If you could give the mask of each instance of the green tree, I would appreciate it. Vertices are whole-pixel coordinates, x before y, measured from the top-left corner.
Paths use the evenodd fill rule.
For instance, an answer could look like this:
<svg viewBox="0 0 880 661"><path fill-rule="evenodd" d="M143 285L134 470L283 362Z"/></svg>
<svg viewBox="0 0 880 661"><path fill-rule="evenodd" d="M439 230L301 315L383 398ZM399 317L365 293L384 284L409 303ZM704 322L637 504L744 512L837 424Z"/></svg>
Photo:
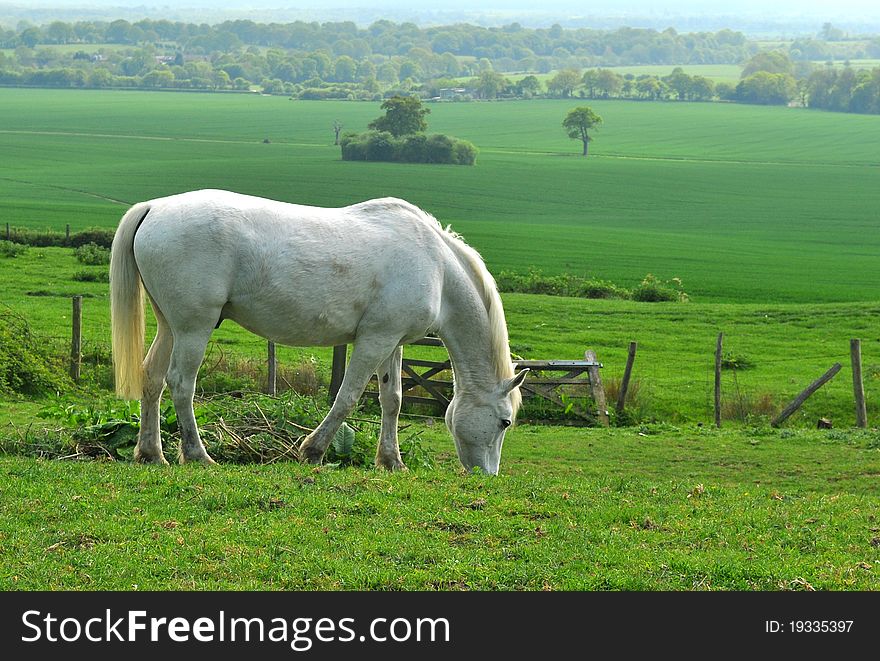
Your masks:
<svg viewBox="0 0 880 661"><path fill-rule="evenodd" d="M484 71L476 81L475 86L477 91L481 98L486 99L495 99L498 95L505 87L507 83L506 79L499 73L492 71Z"/></svg>
<svg viewBox="0 0 880 661"><path fill-rule="evenodd" d="M589 134L589 131L604 121L589 106L581 106L569 111L562 124L570 138L582 141L583 145L583 156L588 156L588 146L592 138Z"/></svg>
<svg viewBox="0 0 880 661"><path fill-rule="evenodd" d="M595 83L595 87L602 95L605 98L611 97L619 95L623 86L623 77L608 69L600 69L597 73Z"/></svg>
<svg viewBox="0 0 880 661"><path fill-rule="evenodd" d="M794 72L793 65L788 55L780 51L762 51L753 56L745 65L741 73L741 78L744 79L760 71L776 74L787 74L792 75Z"/></svg>
<svg viewBox="0 0 880 661"><path fill-rule="evenodd" d="M581 73L575 69L565 69L557 73L547 84L548 91L553 95L567 98L571 96L575 88L581 84L582 80Z"/></svg>
<svg viewBox="0 0 880 661"><path fill-rule="evenodd" d="M777 74L760 71L740 81L736 88L736 97L739 102L767 105L785 105L797 94L796 82L791 75L778 73Z"/></svg>
<svg viewBox="0 0 880 661"><path fill-rule="evenodd" d="M386 131L397 137L415 133L424 132L427 128L427 122L425 116L430 113L430 109L423 107L420 98L413 96L406 97L394 96L386 100L380 107L386 114L374 120L368 124L368 128L377 131Z"/></svg>
<svg viewBox="0 0 880 661"><path fill-rule="evenodd" d="M340 56L335 63L335 80L339 82L354 82L357 74L357 64L354 59L348 56Z"/></svg>
<svg viewBox="0 0 880 661"><path fill-rule="evenodd" d="M529 98L537 95L541 92L542 86L540 81L535 75L529 75L520 80L517 85L520 95Z"/></svg>

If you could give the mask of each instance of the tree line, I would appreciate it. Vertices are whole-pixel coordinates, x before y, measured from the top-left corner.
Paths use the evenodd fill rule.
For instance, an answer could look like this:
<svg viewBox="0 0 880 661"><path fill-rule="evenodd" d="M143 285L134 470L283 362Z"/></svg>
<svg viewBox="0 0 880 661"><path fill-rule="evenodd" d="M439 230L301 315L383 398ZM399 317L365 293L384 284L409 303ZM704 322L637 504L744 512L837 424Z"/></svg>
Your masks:
<svg viewBox="0 0 880 661"><path fill-rule="evenodd" d="M381 20L362 30L351 23L258 24L251 21L230 21L213 26L159 20L119 21L54 22L45 26L22 25L16 30L0 30L0 47L12 48L11 53L0 51L0 85L54 87L181 89L221 91L258 91L304 99L382 100L397 95L417 94L427 99L458 100L550 97L557 98L719 101L766 104L793 104L846 112L878 113L878 72L814 65L804 59L814 40L795 41L786 49L760 51L741 34L727 30L684 35L670 29L662 32L624 28L613 31L546 29L527 29L515 24L498 29L466 25L424 28ZM669 76L620 74L606 67L614 64L645 63L746 62L739 83L716 82L676 67ZM880 57L879 37L862 48ZM821 36L839 38L827 24ZM602 63L584 70L584 63ZM500 71L524 71L517 76Z"/></svg>
<svg viewBox="0 0 880 661"><path fill-rule="evenodd" d="M186 53L207 55L214 52L230 52L250 46L288 50L301 53L324 52L333 57L348 56L358 61L378 54L387 58L399 56L409 57L420 66L436 67L444 64L429 61L431 55L491 61L495 70L523 70L547 72L568 66L658 64L736 63L755 52L758 48L741 33L729 30L680 34L673 27L659 32L652 29L621 28L616 30L564 29L558 25L547 28L526 28L516 23L499 28L462 24L421 28L413 23L380 20L363 29L350 22L303 22L262 24L247 20L226 21L215 25L144 19L133 23L121 19L110 22L99 21L55 22L42 26L23 24L16 30L0 30L0 48L35 47L42 45L82 44L118 44L131 46L171 42Z"/></svg>

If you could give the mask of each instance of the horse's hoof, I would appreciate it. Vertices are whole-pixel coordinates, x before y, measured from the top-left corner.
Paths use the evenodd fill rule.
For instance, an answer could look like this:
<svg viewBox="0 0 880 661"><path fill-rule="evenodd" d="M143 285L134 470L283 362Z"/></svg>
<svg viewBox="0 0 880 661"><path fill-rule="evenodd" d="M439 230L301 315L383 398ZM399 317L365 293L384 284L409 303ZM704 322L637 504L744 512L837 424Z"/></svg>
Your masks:
<svg viewBox="0 0 880 661"><path fill-rule="evenodd" d="M135 450L134 458L134 462L142 464L169 465L169 463L162 454L156 455L152 455L142 454Z"/></svg>
<svg viewBox="0 0 880 661"><path fill-rule="evenodd" d="M310 448L300 449L300 461L303 463L318 465L322 463L324 453L320 453L315 451L310 451Z"/></svg>
<svg viewBox="0 0 880 661"><path fill-rule="evenodd" d="M391 460L380 459L377 457L375 464L376 468L384 469L392 472L397 471L408 471L407 466L400 460L395 458Z"/></svg>
<svg viewBox="0 0 880 661"><path fill-rule="evenodd" d="M181 456L179 460L179 464L199 464L205 466L209 466L218 464L211 457L206 454L205 455L189 458Z"/></svg>

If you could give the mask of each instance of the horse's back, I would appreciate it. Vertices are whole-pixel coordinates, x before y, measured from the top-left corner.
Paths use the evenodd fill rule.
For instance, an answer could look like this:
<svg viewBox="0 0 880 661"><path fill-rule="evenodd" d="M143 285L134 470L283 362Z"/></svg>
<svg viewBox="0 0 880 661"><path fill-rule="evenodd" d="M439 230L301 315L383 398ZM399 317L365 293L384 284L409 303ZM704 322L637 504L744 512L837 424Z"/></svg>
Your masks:
<svg viewBox="0 0 880 661"><path fill-rule="evenodd" d="M292 204L223 191L203 190L155 200L135 239L135 254L147 289L155 299L166 293L164 305L187 311L204 308L206 318L215 315L232 319L258 333L288 344L323 344L351 341L366 314L414 319L417 326L429 325L438 310L446 252L435 220L411 204L390 197L340 208L326 208Z"/></svg>

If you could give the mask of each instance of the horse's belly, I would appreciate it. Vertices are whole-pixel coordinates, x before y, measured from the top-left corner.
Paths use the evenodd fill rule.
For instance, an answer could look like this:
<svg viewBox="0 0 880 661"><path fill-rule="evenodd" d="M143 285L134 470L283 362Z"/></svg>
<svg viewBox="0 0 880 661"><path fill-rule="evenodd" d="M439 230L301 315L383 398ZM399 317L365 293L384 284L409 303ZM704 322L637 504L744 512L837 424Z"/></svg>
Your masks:
<svg viewBox="0 0 880 661"><path fill-rule="evenodd" d="M316 313L309 310L289 310L282 306L276 305L269 307L258 305L229 305L223 309L223 318L228 318L254 333L280 344L295 346L331 346L350 343L354 340L358 322L362 313L357 311L358 306L354 306L345 311L328 309Z"/></svg>

